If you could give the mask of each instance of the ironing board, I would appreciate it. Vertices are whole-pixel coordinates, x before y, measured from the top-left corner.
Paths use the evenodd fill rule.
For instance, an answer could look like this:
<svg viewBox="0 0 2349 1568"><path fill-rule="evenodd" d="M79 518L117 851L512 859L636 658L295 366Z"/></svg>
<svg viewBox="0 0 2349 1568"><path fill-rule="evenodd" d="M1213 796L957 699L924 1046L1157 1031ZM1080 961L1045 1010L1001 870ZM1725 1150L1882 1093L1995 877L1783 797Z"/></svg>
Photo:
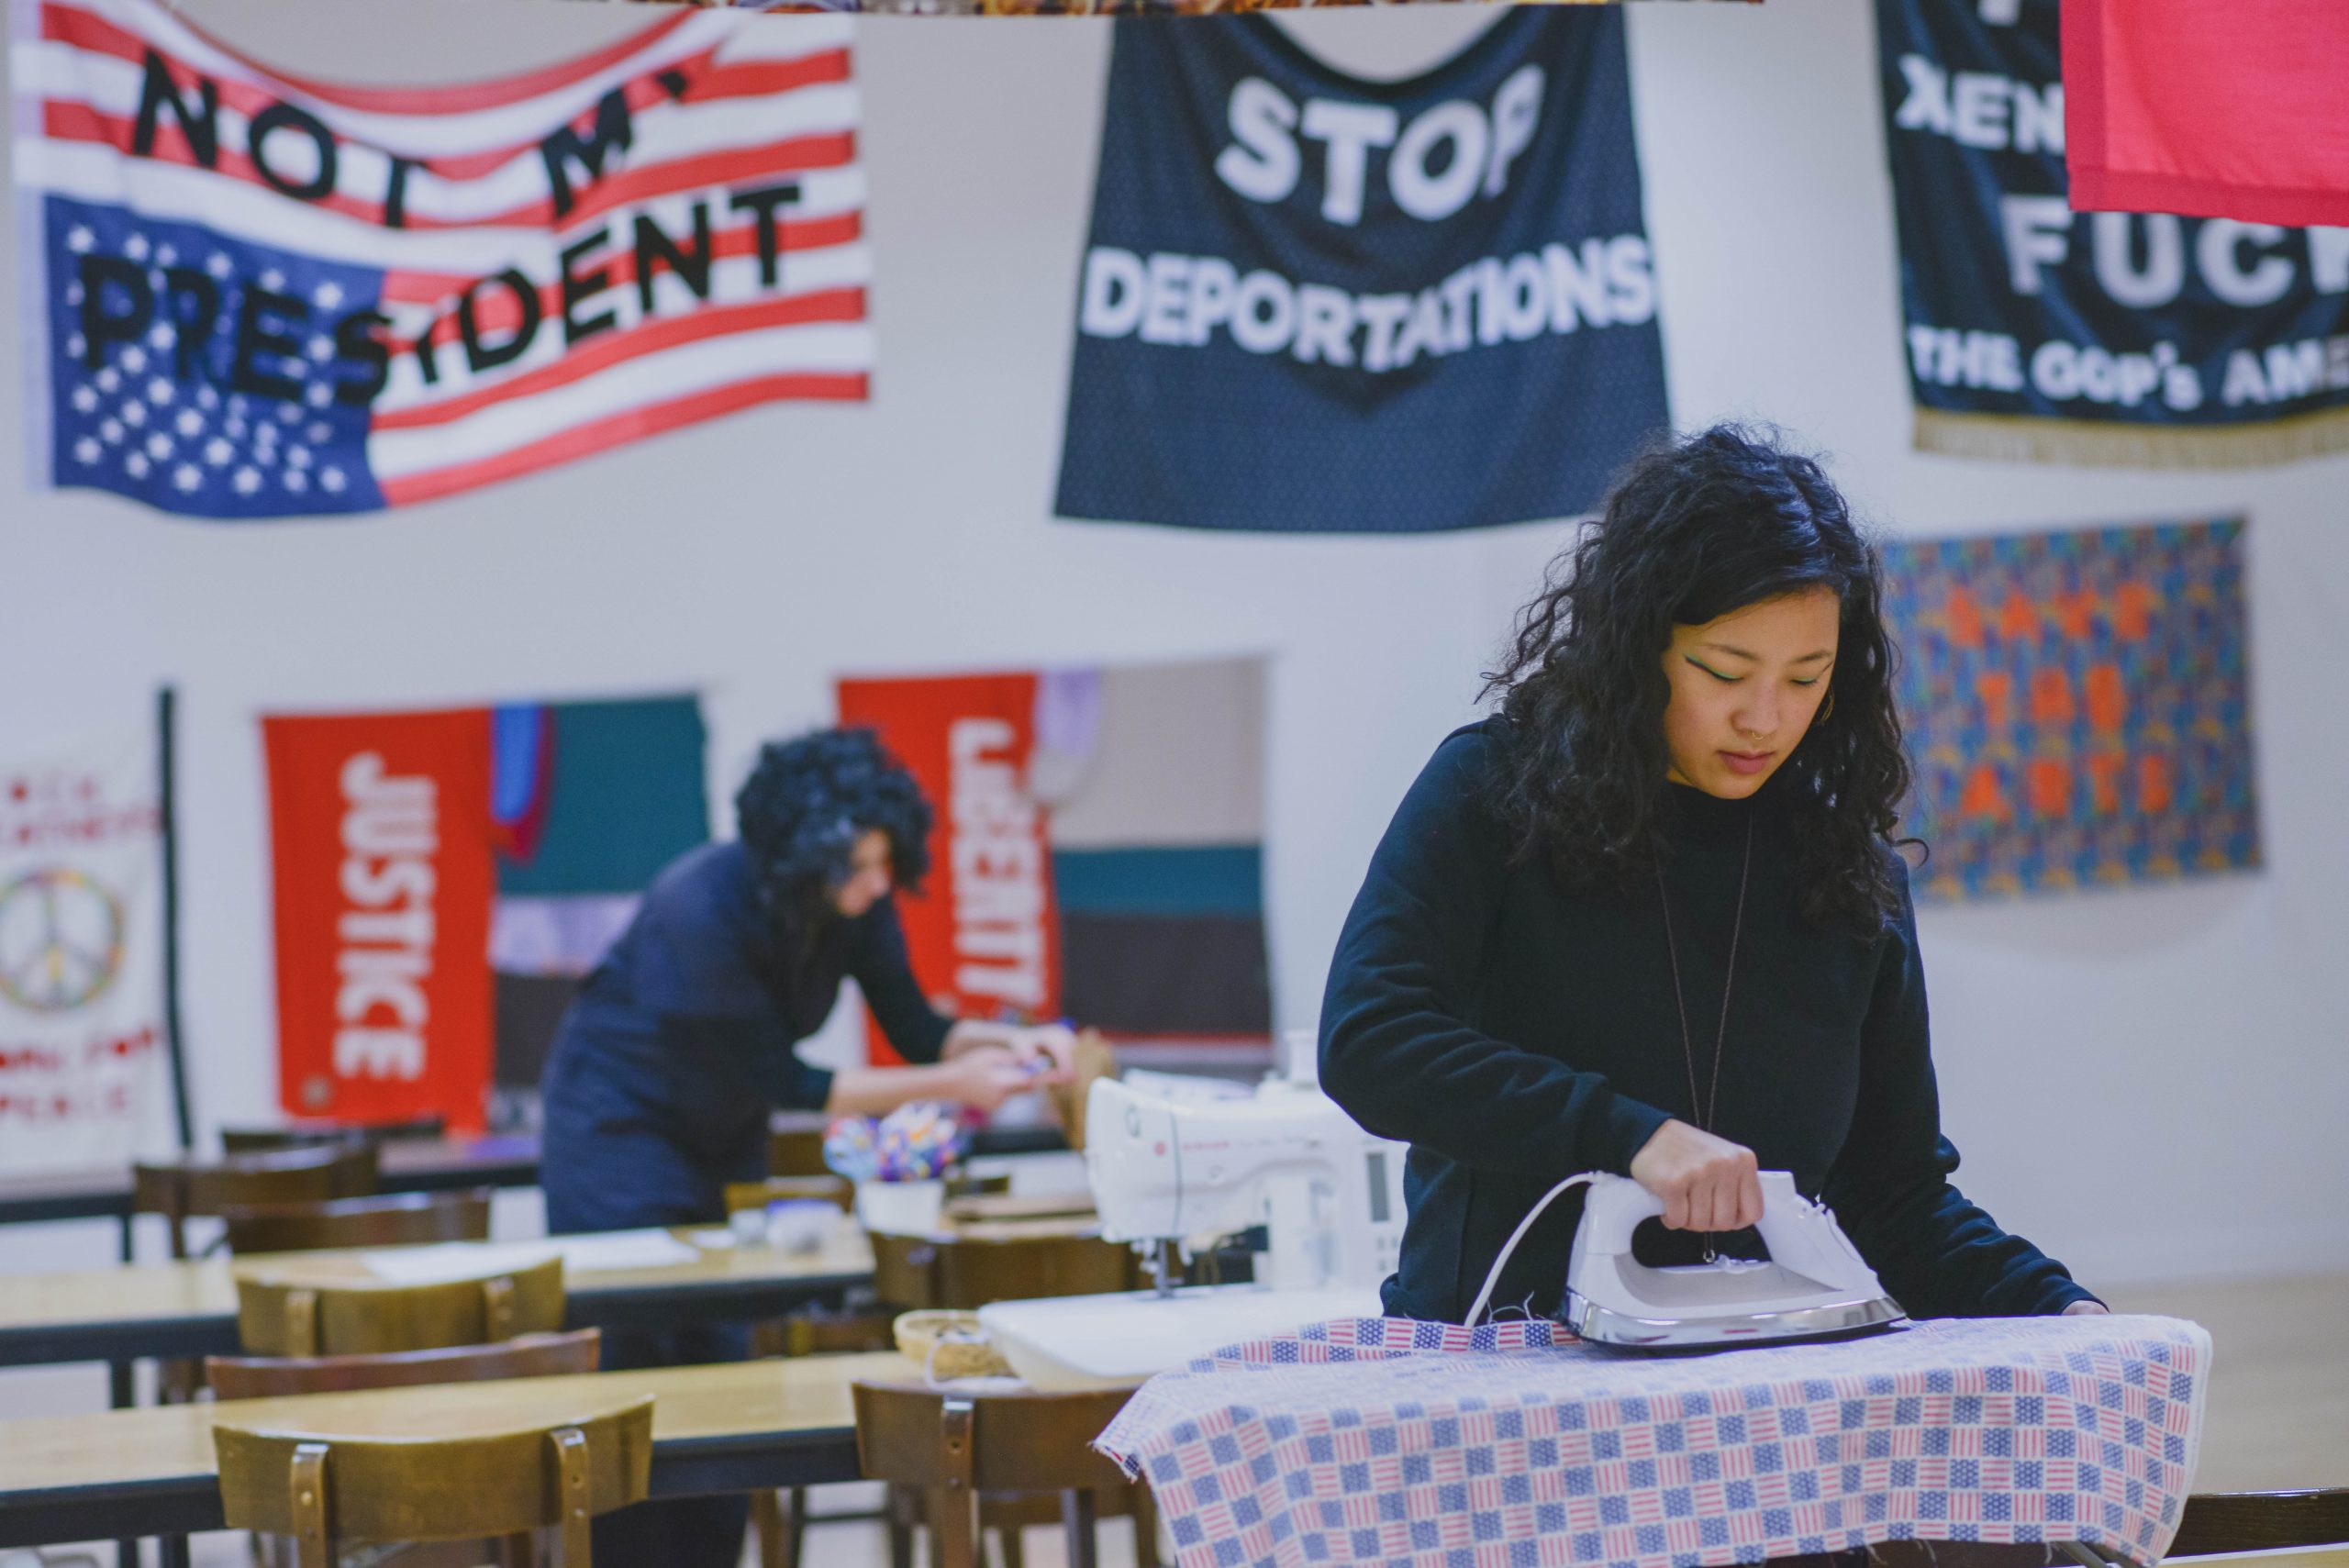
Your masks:
<svg viewBox="0 0 2349 1568"><path fill-rule="evenodd" d="M2104 1556L2153 1564L2174 1536L2196 1463L2211 1340L2198 1324L2151 1316L1929 1320L1905 1331L1842 1343L1749 1349L1716 1355L1650 1358L1589 1345L1547 1321L1513 1321L1467 1328L1403 1319L1342 1320L1235 1346L1151 1379L1095 1444L1152 1489L1184 1568L1385 1562L1416 1568L1698 1568L1911 1540L2079 1543Z"/></svg>

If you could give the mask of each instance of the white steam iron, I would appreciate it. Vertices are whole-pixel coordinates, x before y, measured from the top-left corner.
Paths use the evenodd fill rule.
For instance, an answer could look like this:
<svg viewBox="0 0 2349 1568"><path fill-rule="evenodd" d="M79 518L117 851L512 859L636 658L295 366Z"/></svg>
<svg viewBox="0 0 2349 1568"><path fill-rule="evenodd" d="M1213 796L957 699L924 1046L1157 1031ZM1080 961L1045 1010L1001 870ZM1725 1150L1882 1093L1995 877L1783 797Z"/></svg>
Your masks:
<svg viewBox="0 0 2349 1568"><path fill-rule="evenodd" d="M1722 1258L1697 1265L1650 1267L1632 1255L1632 1234L1643 1220L1664 1213L1664 1203L1630 1178L1594 1173L1571 1251L1561 1318L1578 1337L1601 1343L1646 1350L1696 1351L1847 1337L1906 1326L1908 1318L1824 1207L1804 1198L1787 1172L1762 1172L1764 1214L1757 1229L1770 1255L1767 1261Z"/></svg>

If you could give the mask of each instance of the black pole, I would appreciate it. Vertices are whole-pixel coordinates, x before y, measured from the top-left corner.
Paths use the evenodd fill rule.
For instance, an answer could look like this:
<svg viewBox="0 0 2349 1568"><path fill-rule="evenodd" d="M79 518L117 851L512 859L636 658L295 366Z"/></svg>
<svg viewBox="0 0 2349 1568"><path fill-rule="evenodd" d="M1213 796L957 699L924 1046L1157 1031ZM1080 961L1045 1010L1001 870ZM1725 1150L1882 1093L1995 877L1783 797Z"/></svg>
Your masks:
<svg viewBox="0 0 2349 1568"><path fill-rule="evenodd" d="M163 1031L171 1066L178 1140L183 1152L193 1148L192 1121L180 1020L177 851L175 789L175 691L165 684L157 693L158 786L161 860L161 900L163 951Z"/></svg>

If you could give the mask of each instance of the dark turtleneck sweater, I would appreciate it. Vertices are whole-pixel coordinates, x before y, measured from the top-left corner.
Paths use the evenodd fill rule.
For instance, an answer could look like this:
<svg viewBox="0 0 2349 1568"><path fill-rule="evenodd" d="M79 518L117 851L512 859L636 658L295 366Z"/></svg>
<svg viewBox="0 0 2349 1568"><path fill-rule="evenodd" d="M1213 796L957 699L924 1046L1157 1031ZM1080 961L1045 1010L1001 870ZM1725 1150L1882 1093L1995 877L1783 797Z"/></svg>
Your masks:
<svg viewBox="0 0 2349 1568"><path fill-rule="evenodd" d="M1507 722L1495 719L1457 731L1442 744L1405 798L1380 844L1340 938L1321 1012L1320 1070L1323 1087L1369 1130L1408 1142L1408 1222L1398 1273L1385 1284L1386 1309L1399 1317L1459 1321L1512 1229L1559 1178L1591 1169L1620 1173L1665 1119L1698 1122L1664 922L1667 895L1698 1085L1709 1095L1742 867L1751 829L1752 862L1712 1128L1824 1203L1911 1317L2042 1315L2090 1295L2025 1240L2006 1233L1948 1182L1959 1156L1941 1132L1922 970L1904 876L1899 914L1872 940L1808 923L1798 913L1790 832L1772 784L1740 802L1666 784L1664 892L1649 876L1634 894L1564 888L1537 859L1512 863L1508 835L1484 803ZM1554 1315L1582 1193L1557 1199L1514 1252L1492 1300Z"/></svg>

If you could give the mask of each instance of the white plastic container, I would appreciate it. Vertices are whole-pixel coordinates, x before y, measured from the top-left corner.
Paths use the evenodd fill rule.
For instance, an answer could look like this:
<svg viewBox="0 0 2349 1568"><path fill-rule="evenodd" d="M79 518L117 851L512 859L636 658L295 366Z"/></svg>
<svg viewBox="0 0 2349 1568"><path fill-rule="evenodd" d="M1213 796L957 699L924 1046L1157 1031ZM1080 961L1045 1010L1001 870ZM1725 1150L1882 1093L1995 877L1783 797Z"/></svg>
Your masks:
<svg viewBox="0 0 2349 1568"><path fill-rule="evenodd" d="M867 1231L886 1234L927 1236L934 1233L939 1227L945 1197L945 1182L934 1180L889 1182L870 1181L858 1184L855 1197L857 1218Z"/></svg>

